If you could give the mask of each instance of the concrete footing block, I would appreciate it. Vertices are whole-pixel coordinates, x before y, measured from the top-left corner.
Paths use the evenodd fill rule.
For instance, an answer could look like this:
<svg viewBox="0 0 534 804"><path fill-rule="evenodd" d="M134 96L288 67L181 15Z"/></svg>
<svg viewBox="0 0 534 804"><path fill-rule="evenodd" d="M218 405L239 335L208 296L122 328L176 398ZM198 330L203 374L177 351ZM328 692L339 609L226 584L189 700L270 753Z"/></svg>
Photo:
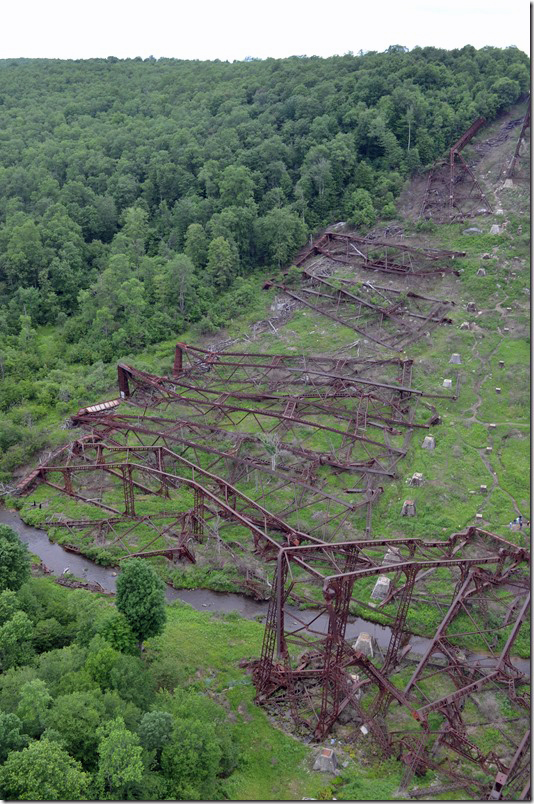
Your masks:
<svg viewBox="0 0 534 804"><path fill-rule="evenodd" d="M372 640L371 636L365 632L361 632L358 637L356 642L353 646L354 650L359 652L372 659L374 655Z"/></svg>
<svg viewBox="0 0 534 804"><path fill-rule="evenodd" d="M376 600L382 600L386 598L389 592L390 584L390 579L386 576L379 576L371 594L371 599Z"/></svg>
<svg viewBox="0 0 534 804"><path fill-rule="evenodd" d="M316 758L313 766L313 770L323 772L336 773L337 767L337 757L333 749L327 748L322 748Z"/></svg>
<svg viewBox="0 0 534 804"><path fill-rule="evenodd" d="M402 507L401 515L404 516L412 517L416 515L416 508L415 501L411 500L405 500Z"/></svg>

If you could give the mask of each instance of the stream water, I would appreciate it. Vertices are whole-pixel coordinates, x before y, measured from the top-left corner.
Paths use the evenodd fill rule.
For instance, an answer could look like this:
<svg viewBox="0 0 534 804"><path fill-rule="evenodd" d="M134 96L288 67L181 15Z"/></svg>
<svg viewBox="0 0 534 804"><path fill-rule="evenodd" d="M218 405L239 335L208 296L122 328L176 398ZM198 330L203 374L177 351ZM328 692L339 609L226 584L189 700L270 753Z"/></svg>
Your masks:
<svg viewBox="0 0 534 804"><path fill-rule="evenodd" d="M26 525L16 512L0 508L0 523L11 527L34 554L58 577L66 570L84 581L98 582L106 591L114 592L116 588L116 569L103 567L80 555L67 551L60 545L50 541L45 531ZM168 603L177 600L187 603L197 610L219 612L236 612L248 619L264 620L267 614L268 603L255 601L243 595L199 589L191 590L178 590L167 586L166 595ZM391 629L370 622L361 618L350 618L346 628L346 639L355 641L361 631L368 633L383 651L387 650L391 635ZM328 618L324 615L317 617L317 612L312 610L301 611L295 607L285 606L285 628L294 628L301 624L313 622L314 632L326 634L328 626ZM411 636L409 641L410 655L415 658L422 655L430 644L427 638ZM514 657L513 663L516 668L530 677L530 661ZM488 659L484 654L470 653L469 658L482 664Z"/></svg>

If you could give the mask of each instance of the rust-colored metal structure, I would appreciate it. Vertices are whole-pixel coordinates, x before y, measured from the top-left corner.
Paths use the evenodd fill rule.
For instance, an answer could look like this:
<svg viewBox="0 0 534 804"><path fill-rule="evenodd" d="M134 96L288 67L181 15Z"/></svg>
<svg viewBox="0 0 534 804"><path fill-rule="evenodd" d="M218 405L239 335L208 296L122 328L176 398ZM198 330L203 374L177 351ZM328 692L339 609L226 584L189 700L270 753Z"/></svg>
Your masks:
<svg viewBox="0 0 534 804"><path fill-rule="evenodd" d="M211 352L179 343L175 352L172 377L158 377L120 363L118 370L119 398L80 410L71 421L90 433L58 451L19 484L18 493L28 493L40 482L89 506L87 517L49 523L81 533L89 547L106 548L108 554L162 555L172 560L196 560L194 544L204 532L211 532L219 550L232 553L239 538L225 538L226 532L245 525L228 511L232 509L265 532L279 528L294 541L307 537L324 542L346 537L354 525L354 514L363 513L360 527L371 533L371 510L386 478L395 476L397 463L404 456L413 430L426 429L437 419L436 410L412 384L412 361L395 359L374 360ZM139 514L138 495L157 497L150 514ZM261 551L257 535L245 541L244 552ZM93 506L107 512L104 519L89 514ZM210 497L209 507L200 502L205 492ZM264 513L248 511L249 504Z"/></svg>
<svg viewBox="0 0 534 804"><path fill-rule="evenodd" d="M527 129L530 129L530 122L531 100L529 95L527 109L523 121L520 133L514 153L507 174L507 178L517 178L516 170L522 151L525 146Z"/></svg>
<svg viewBox="0 0 534 804"><path fill-rule="evenodd" d="M119 398L82 409L71 420L91 433L74 441L19 483L18 492L29 493L38 482L111 514L105 520L88 518L52 523L75 530L82 529L96 547L121 546L131 553L152 555L157 548L162 555L195 560L192 542L197 534L189 528L194 504L182 506L180 516L164 516L177 508L164 503L151 515L138 516L137 493L168 498L192 480L217 498L223 489L223 504L245 498L267 512L261 522L284 522L292 535L303 532L322 541L333 541L350 533L359 510L364 516L360 526L370 535L372 507L388 477L393 477L415 429L426 429L439 418L423 392L412 387L412 361L396 359L375 360L238 353L217 353L178 343L171 377L155 376L120 363L118 369ZM169 480L169 473L181 478L181 482ZM118 508L116 500L120 495L124 505Z"/></svg>
<svg viewBox="0 0 534 804"><path fill-rule="evenodd" d="M454 265L454 260L465 256L465 252L417 247L404 243L358 236L354 233L347 233L327 230L295 258L294 265L301 267L314 256L323 256L334 262L344 265L359 267L372 271L400 276L407 279L416 278L438 277L448 274L460 275Z"/></svg>
<svg viewBox="0 0 534 804"><path fill-rule="evenodd" d="M374 540L280 548L261 657L253 669L258 701L275 713L286 707L292 714L297 729L323 739L342 718L350 741L371 734L387 756L395 756L406 764L405 787L413 774L431 768L473 797L503 798L523 790L528 780L529 698L525 691L529 663L513 657L530 605L529 552L489 532L471 528L442 542L417 539ZM362 615L376 596L376 609L390 625L381 630L376 656L365 655L353 642L362 625L351 626L350 609ZM515 728L508 728L495 713L495 699L506 698ZM287 608L294 599L316 603L312 619ZM485 726L494 723L503 741L487 749L484 739ZM436 621L428 623L426 638L413 636L413 630L421 634L422 614L430 606ZM470 649L474 635L486 645L484 651ZM408 682L398 683L412 664Z"/></svg>
<svg viewBox="0 0 534 804"><path fill-rule="evenodd" d="M301 282L298 288L272 280L267 281L264 285L264 290L273 287L301 305L356 332L365 339L377 345L396 352L402 352L408 346L427 334L439 324L451 324L452 320L445 314L454 306L453 302L426 296L410 291L403 291L366 282L361 288L354 280L331 276L332 268L322 265L314 270L301 268Z"/></svg>
<svg viewBox="0 0 534 804"><path fill-rule="evenodd" d="M473 527L442 540L372 538L371 510L387 479L394 476L414 433L440 421L431 399L457 396L424 393L413 386L413 361L396 357L375 359L212 351L178 342L168 377L154 375L122 363L118 367L119 397L77 411L71 424L86 431L19 482L18 493L28 494L40 483L80 504L79 519L51 516L47 523L82 538L86 551L104 549L112 560L141 556L171 563L205 561L206 554L233 565L242 590L269 601L261 658L252 667L258 702L276 714L288 710L298 732L320 740L339 728L349 741L373 739L385 755L399 758L406 768L401 787L406 789L414 775L433 769L445 787L475 798L524 799L529 795L530 702L526 692L529 668L517 655L525 647L525 623L530 603L529 552L494 534ZM483 736L488 725L500 736L489 747ZM375 641L362 642L366 652L357 639L365 629Z"/></svg>
<svg viewBox="0 0 534 804"><path fill-rule="evenodd" d="M429 172L420 210L419 217L432 218L443 220L460 220L479 214L492 212L492 208L479 183L474 172L464 159L462 152L465 147L485 124L486 120L481 117L474 121L471 125L450 149L448 159L437 164Z"/></svg>

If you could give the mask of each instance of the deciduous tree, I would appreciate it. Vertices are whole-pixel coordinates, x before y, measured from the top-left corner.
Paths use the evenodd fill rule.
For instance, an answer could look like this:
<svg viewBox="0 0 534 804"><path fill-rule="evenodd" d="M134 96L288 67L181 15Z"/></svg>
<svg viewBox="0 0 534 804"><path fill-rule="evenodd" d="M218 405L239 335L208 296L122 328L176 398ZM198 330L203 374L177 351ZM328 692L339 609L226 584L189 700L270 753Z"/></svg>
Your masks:
<svg viewBox="0 0 534 804"><path fill-rule="evenodd" d="M119 717L112 721L99 731L102 737L98 747L99 760L97 778L104 794L118 800L127 798L130 791L141 782L144 771L142 759L142 749L139 743L139 738L125 727L123 719Z"/></svg>
<svg viewBox="0 0 534 804"><path fill-rule="evenodd" d="M83 770L80 764L55 742L44 739L33 743L21 751L11 752L0 770L0 797L9 800L82 800L88 797L90 778Z"/></svg>
<svg viewBox="0 0 534 804"><path fill-rule="evenodd" d="M22 543L16 532L6 525L0 525L0 590L9 589L16 591L29 577L30 561L30 557L26 545Z"/></svg>
<svg viewBox="0 0 534 804"><path fill-rule="evenodd" d="M139 643L140 649L145 638L159 634L163 629L166 618L165 608L164 585L152 566L141 558L126 560L122 565L122 570L117 580L117 590L116 605L118 610L124 615Z"/></svg>

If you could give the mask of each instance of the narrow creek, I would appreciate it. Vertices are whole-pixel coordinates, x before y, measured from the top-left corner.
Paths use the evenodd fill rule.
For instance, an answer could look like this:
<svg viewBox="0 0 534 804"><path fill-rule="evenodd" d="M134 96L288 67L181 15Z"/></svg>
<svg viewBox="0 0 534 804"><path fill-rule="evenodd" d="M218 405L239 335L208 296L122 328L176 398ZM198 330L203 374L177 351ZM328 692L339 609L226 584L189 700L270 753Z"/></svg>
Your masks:
<svg viewBox="0 0 534 804"><path fill-rule="evenodd" d="M98 582L106 591L114 592L116 588L116 569L103 567L80 555L67 551L60 545L50 541L45 531L25 524L16 512L0 508L0 524L8 525L16 532L32 553L38 556L54 575L59 576L66 570L84 581ZM191 590L178 590L167 586L166 598L169 603L179 600L200 611L223 612L236 612L246 618L264 621L267 614L268 602L255 601L243 595L199 589ZM360 618L350 618L346 630L346 638L354 641L362 630L372 636L382 651L387 650L391 635L391 629ZM314 632L327 633L328 619L326 615L317 616L316 611L310 610L301 611L295 607L286 606L286 628L293 628L303 623L314 621ZM411 636L409 642L411 657L416 658L424 653L431 641L423 637ZM514 657L513 664L521 672L530 677L530 661ZM467 657L482 664L487 657L481 653L470 652Z"/></svg>

